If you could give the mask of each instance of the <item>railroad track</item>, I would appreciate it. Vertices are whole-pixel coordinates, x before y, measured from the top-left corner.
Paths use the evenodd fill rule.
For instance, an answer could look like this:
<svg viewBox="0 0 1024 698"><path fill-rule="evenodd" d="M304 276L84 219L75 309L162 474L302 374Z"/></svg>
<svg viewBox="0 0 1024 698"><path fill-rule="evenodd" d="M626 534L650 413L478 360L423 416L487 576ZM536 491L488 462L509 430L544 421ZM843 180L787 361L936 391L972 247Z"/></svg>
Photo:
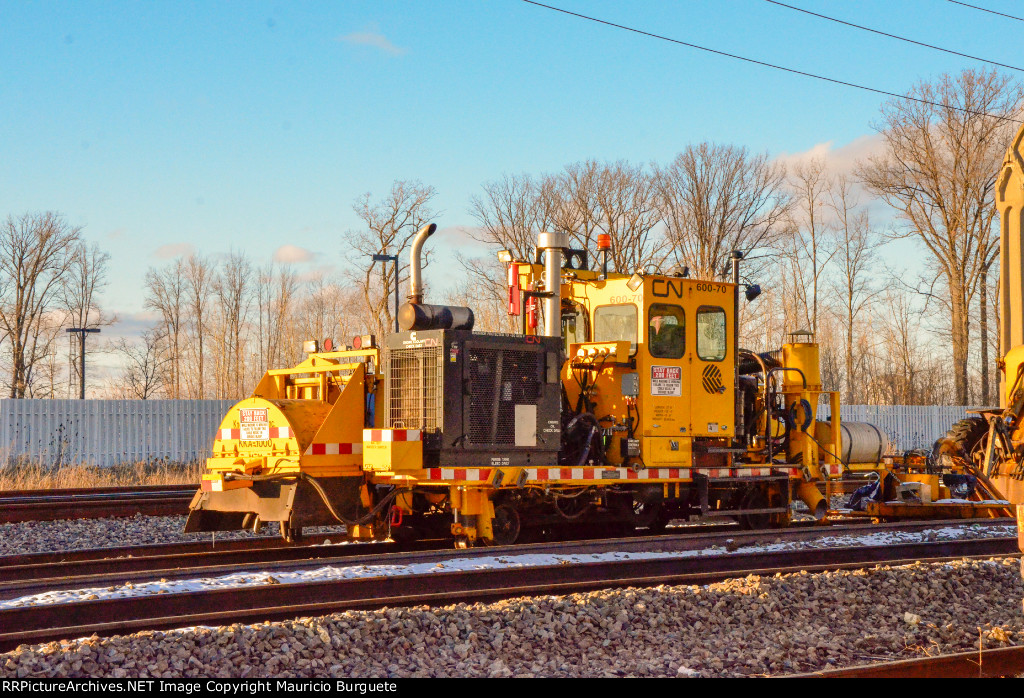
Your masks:
<svg viewBox="0 0 1024 698"><path fill-rule="evenodd" d="M1017 554L1015 537L792 550L771 552L738 550L730 554L598 561L511 568L507 567L297 582L123 598L102 599L0 609L0 630L0 641L0 652L24 643L38 643L93 634L108 635L195 625L215 625L285 619L352 609L372 609L386 606L439 605L543 594L566 594L604 588L674 584L705 584L737 576L861 568L880 563L942 562L970 557ZM467 550L336 557L288 564L273 571L319 568L337 561L347 566L426 563L432 567L454 557L504 556L562 553L580 555L624 549L630 541L616 540ZM646 551L691 550L708 542L702 538L669 536L636 540ZM193 576L265 569L265 563L190 569L182 574ZM4 584L8 592L55 587L37 582ZM113 578L79 577L97 587L110 584ZM741 545L742 536L732 534L733 543ZM818 535L833 535L833 530L817 530ZM772 538L786 537L772 531Z"/></svg>
<svg viewBox="0 0 1024 698"><path fill-rule="evenodd" d="M209 570L243 571L268 564L307 560L342 561L353 556L388 555L387 563L397 560L393 554L437 550L451 556L451 541L447 539L425 540L410 544L394 543L326 544L331 541L338 542L339 533L308 535L302 544L287 543L278 538L256 538L97 549L0 557L0 600L26 594L43 585L46 589L69 588L94 578L99 583L117 582L117 575L130 576L131 581L189 576ZM631 552L692 550L714 546L739 548L779 541L792 542L865 532L888 531L912 533L949 526L963 526L963 520L891 523L884 526L861 524L808 527L766 531L744 531L736 527L709 526L676 528L671 535L651 536L641 533L630 537L581 542L589 553L615 551ZM553 554L571 550L572 542L562 541L502 548L520 553ZM481 547L460 552L459 557L481 557L495 554L495 548ZM976 522L985 527L1007 525L1011 519Z"/></svg>
<svg viewBox="0 0 1024 698"><path fill-rule="evenodd" d="M1014 646L976 651L941 655L865 665L786 676L781 678L979 678L1014 677L1024 674L1024 646Z"/></svg>
<svg viewBox="0 0 1024 698"><path fill-rule="evenodd" d="M70 519L121 517L128 517L140 514L150 516L182 515L187 512L187 507L197 489L195 485L174 485L170 486L147 486L116 488L86 488L39 490L14 490L0 491L0 523L13 523Z"/></svg>

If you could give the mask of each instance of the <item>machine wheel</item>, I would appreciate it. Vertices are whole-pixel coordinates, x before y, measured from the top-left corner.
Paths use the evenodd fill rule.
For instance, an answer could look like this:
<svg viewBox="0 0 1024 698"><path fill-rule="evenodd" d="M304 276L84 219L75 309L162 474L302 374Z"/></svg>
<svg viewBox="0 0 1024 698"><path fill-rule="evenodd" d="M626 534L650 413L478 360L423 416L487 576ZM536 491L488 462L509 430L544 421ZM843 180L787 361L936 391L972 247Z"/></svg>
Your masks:
<svg viewBox="0 0 1024 698"><path fill-rule="evenodd" d="M495 515L492 521L493 539L489 541L483 541L489 545L512 545L519 539L521 530L521 522L519 514L515 507L506 503L495 506Z"/></svg>
<svg viewBox="0 0 1024 698"><path fill-rule="evenodd" d="M664 533L671 518L663 503L660 505L654 520L647 526L647 530L651 533L656 534Z"/></svg>
<svg viewBox="0 0 1024 698"><path fill-rule="evenodd" d="M623 502L623 508L628 510L623 512L623 517L630 528L646 528L651 529L656 526L659 520L665 512L660 486L643 486L633 489L631 496Z"/></svg>
<svg viewBox="0 0 1024 698"><path fill-rule="evenodd" d="M942 446L951 442L960 448L965 456L974 463L974 453L984 442L990 426L985 419L978 417L970 417L958 421L949 429L944 437L936 441L933 447L933 459L938 460L943 454Z"/></svg>
<svg viewBox="0 0 1024 698"><path fill-rule="evenodd" d="M771 507L770 500L763 487L753 487L741 500L741 509L759 509ZM774 524L772 514L766 513L758 514L742 514L738 518L740 524L744 529L757 530L771 528Z"/></svg>

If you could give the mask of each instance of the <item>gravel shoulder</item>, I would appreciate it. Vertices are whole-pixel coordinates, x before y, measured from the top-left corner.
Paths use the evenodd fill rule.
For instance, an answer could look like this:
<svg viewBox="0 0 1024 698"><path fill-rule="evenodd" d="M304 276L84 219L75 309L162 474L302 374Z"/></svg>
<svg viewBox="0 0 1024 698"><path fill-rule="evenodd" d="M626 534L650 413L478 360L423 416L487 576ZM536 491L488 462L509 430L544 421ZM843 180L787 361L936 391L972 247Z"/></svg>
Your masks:
<svg viewBox="0 0 1024 698"><path fill-rule="evenodd" d="M111 638L92 638L20 648L0 656L0 677L129 676L154 677L211 676L222 677L593 676L742 676L775 675L978 648L1024 644L1024 618L1020 609L1024 588L1017 559L1001 558L811 574L741 578L706 586L670 586L515 599L494 603L349 612L285 622L143 633Z"/></svg>
<svg viewBox="0 0 1024 698"><path fill-rule="evenodd" d="M248 531L236 531L212 533L183 533L186 516L149 516L137 515L133 517L44 521L0 524L0 556L137 545L148 545L216 540L279 537L278 525L264 525L258 535ZM344 527L323 527L309 530L309 532L344 533Z"/></svg>

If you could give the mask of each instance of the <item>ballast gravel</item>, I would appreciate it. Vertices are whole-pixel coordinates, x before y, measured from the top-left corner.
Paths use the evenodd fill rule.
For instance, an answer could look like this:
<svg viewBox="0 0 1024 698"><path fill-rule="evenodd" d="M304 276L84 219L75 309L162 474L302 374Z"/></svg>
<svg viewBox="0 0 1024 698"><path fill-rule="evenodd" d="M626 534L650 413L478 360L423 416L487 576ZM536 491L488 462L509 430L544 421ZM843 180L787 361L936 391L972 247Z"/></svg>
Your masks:
<svg viewBox="0 0 1024 698"><path fill-rule="evenodd" d="M237 531L210 533L183 533L186 516L149 516L137 515L132 517L23 522L0 524L0 556L40 553L99 548L261 537L279 537L278 525L265 524L257 535L249 531ZM325 532L344 532L344 527L309 528L308 533Z"/></svg>
<svg viewBox="0 0 1024 698"><path fill-rule="evenodd" d="M346 612L294 621L210 628L202 627L26 646L0 656L0 677L391 677L462 676L485 677L744 676L775 675L957 651L1024 643L1023 592L1019 562L1012 557L843 571L740 578L706 586L669 586L514 599L500 602Z"/></svg>

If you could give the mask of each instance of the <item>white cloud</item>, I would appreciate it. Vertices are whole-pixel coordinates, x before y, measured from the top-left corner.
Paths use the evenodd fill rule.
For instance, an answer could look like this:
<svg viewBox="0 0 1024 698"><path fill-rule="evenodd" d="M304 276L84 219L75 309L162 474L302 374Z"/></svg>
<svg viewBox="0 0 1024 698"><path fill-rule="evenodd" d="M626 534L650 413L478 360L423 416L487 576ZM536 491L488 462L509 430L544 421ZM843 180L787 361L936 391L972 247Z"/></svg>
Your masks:
<svg viewBox="0 0 1024 698"><path fill-rule="evenodd" d="M323 280L326 283L334 283L328 280L336 275L338 269L332 264L326 264L306 271L298 275L297 280L301 283L309 283Z"/></svg>
<svg viewBox="0 0 1024 698"><path fill-rule="evenodd" d="M834 147L834 141L829 141L816 144L808 150L791 154L781 153L776 159L791 168L796 165L805 163L815 159L821 159L832 174L852 177L858 161L862 161L873 155L881 154L885 146L884 140L880 134L874 133L859 137L848 143L839 147Z"/></svg>
<svg viewBox="0 0 1024 698"><path fill-rule="evenodd" d="M337 40L356 45L372 47L393 56L399 56L407 53L407 49L394 44L381 33L374 31L364 31L362 32L354 32L337 38Z"/></svg>
<svg viewBox="0 0 1024 698"><path fill-rule="evenodd" d="M156 326L160 320L159 314L153 311L127 312L116 312L118 320L111 326L103 329L103 338L111 341L121 338L135 339L141 336L143 332Z"/></svg>
<svg viewBox="0 0 1024 698"><path fill-rule="evenodd" d="M287 244L278 248L275 252L273 257L275 262L284 263L303 263L312 261L315 256L313 252L294 245Z"/></svg>
<svg viewBox="0 0 1024 698"><path fill-rule="evenodd" d="M158 247L153 256L159 259L172 259L181 256L186 256L195 253L196 249L191 243L171 243Z"/></svg>

